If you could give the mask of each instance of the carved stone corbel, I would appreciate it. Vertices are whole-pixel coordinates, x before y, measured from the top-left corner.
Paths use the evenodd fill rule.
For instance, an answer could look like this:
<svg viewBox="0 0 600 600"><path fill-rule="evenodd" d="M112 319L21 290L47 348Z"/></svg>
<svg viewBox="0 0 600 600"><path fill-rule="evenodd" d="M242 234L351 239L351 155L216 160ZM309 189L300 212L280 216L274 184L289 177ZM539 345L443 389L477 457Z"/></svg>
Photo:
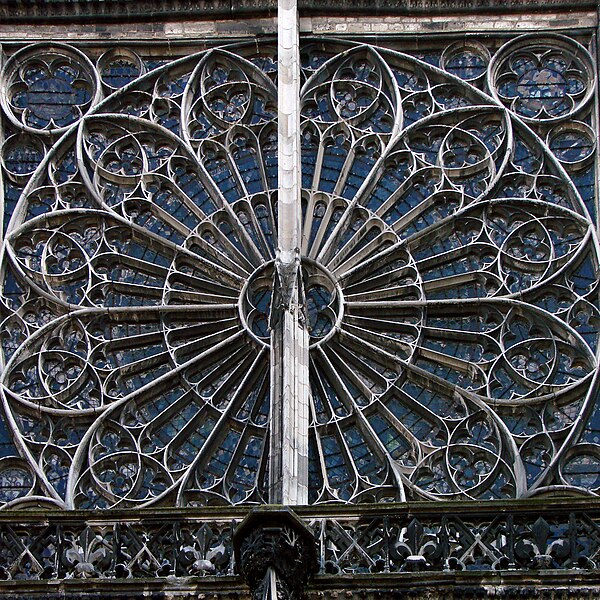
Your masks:
<svg viewBox="0 0 600 600"><path fill-rule="evenodd" d="M237 568L248 584L255 600L297 600L301 598L305 587L310 577L318 568L316 555L315 540L305 524L289 509L263 509L255 509L243 520L234 533L234 548Z"/></svg>

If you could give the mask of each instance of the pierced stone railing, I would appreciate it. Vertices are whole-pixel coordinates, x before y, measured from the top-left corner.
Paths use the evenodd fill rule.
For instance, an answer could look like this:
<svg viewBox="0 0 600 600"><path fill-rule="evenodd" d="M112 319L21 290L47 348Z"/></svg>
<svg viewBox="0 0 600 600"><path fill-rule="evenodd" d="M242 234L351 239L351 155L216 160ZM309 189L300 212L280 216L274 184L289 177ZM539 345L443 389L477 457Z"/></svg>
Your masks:
<svg viewBox="0 0 600 600"><path fill-rule="evenodd" d="M554 499L549 501L532 500L518 503L433 503L340 507L335 506L299 508L296 512L314 534L319 569L317 580L322 583L341 575L372 574L380 581L388 577L410 577L410 573L427 571L450 575L461 573L530 573L546 571L582 573L594 571L600 563L600 502L590 500ZM238 578L233 549L233 533L248 511L242 508L228 509L209 509L121 512L29 512L5 511L0 514L0 579L9 580L134 579L222 578Z"/></svg>

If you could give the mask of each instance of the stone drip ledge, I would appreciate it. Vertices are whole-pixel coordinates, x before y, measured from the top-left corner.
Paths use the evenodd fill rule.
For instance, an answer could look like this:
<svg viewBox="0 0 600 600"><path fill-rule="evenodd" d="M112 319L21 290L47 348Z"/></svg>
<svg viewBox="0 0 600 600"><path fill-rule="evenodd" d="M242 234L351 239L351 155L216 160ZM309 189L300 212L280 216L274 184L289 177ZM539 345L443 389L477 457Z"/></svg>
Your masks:
<svg viewBox="0 0 600 600"><path fill-rule="evenodd" d="M414 583L397 581L391 586L381 586L374 582L370 584L356 579L351 583L347 580L337 580L324 587L321 581L315 582L304 591L303 600L505 600L597 600L600 596L600 586L591 582L582 584L575 580L552 586L546 581L533 584L528 581L505 584L475 583L465 584L460 582L443 584L435 583L419 586ZM173 581L157 585L153 582L130 582L135 585L116 585L112 582L85 582L71 581L58 584L46 583L37 586L13 582L9 585L0 585L0 600L7 600L252 600L252 594L238 580L227 582L220 581L218 586L186 581Z"/></svg>
<svg viewBox="0 0 600 600"><path fill-rule="evenodd" d="M479 14L474 11L469 14L386 16L322 16L301 14L300 29L302 35L348 35L376 37L389 35L434 34L469 32L522 32L544 30L571 30L595 28L598 24L598 14L596 10L584 10L585 4L580 4L576 10L543 12L537 11L526 14ZM275 35L277 30L275 15L240 19L222 18L206 19L194 18L158 20L150 22L94 23L83 24L75 22L65 24L37 21L14 23L2 15L2 4L0 0L0 42L19 41L115 42L129 44L137 42L176 42L189 43L200 40L221 40Z"/></svg>
<svg viewBox="0 0 600 600"><path fill-rule="evenodd" d="M273 15L277 9L277 2L272 0L63 0L0 0L0 19L4 21L43 22L62 20L70 22L93 19L105 21L116 20L122 22L126 20L165 19L195 16L214 19L222 16L257 15ZM343 6L344 14L359 13L363 16L393 14L399 15L465 13L502 13L514 11L526 13L541 10L567 10L598 7L594 0L383 0L347 0ZM340 12L340 3L333 0L300 0L298 9L308 14L335 14Z"/></svg>

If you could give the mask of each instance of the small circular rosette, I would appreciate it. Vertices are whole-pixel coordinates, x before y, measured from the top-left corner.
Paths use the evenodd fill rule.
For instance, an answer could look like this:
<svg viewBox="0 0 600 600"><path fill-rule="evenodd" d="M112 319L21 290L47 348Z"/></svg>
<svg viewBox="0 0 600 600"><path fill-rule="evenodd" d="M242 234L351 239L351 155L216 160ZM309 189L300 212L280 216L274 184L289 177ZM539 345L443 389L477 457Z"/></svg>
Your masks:
<svg viewBox="0 0 600 600"><path fill-rule="evenodd" d="M99 75L91 62L82 52L64 44L50 44L40 43L28 47L13 54L2 69L2 80L3 92L1 102L6 115L13 124L31 133L57 134L63 132L85 114L99 101L102 90Z"/></svg>
<svg viewBox="0 0 600 600"><path fill-rule="evenodd" d="M504 45L489 64L490 90L495 97L517 115L527 121L555 121L571 117L590 100L595 89L596 83L595 71L588 52L577 42L564 36L556 35L526 35L518 38Z"/></svg>

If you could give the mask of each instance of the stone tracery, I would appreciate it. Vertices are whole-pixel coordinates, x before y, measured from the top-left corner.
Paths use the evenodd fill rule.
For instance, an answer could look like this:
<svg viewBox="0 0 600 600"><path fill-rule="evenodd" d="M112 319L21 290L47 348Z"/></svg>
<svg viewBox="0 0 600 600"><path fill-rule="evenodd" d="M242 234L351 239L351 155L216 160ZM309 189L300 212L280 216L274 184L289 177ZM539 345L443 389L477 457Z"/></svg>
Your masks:
<svg viewBox="0 0 600 600"><path fill-rule="evenodd" d="M311 334L311 502L521 497L559 486L584 493L597 491L600 465L596 419L598 241L586 191L595 148L589 105L595 86L591 59L584 47L560 35L542 39L518 38L498 50L484 73L489 51L477 44L448 46L437 57L441 68L394 50L354 44L307 44L303 96L303 276ZM3 459L3 500L23 503L39 495L58 505L77 508L169 504L265 502L269 398L268 318L276 240L276 98L269 61L249 48L215 49L152 69L131 50L103 54L96 68L77 50L54 44L17 52L4 68L4 108L13 129L3 148L4 176L22 189L7 232L3 268L5 319L3 393L7 422L21 456ZM100 102L101 81L108 98Z"/></svg>

